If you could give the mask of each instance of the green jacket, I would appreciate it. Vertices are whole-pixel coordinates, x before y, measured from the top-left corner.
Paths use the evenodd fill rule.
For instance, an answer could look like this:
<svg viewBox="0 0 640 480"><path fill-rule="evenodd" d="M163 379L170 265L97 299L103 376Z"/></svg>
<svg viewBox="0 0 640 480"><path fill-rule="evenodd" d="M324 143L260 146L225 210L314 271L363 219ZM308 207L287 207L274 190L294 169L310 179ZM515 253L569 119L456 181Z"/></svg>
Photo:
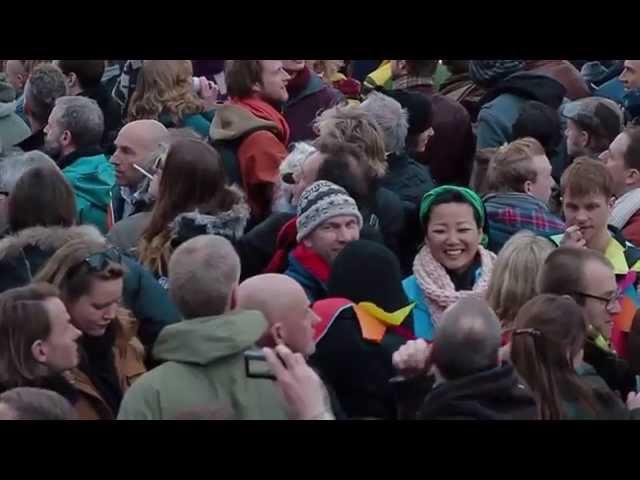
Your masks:
<svg viewBox="0 0 640 480"><path fill-rule="evenodd" d="M187 320L165 327L158 337L153 352L155 359L165 362L139 378L127 391L121 405L117 419L152 420L173 419L180 414L190 410L205 407L231 408L236 419L287 419L285 405L275 384L271 380L247 378L243 353L252 347L267 328L267 323L261 313L253 311L240 311L218 316Z"/></svg>
<svg viewBox="0 0 640 480"><path fill-rule="evenodd" d="M69 181L74 191L75 196L78 224L91 224L96 226L104 235L107 231L107 212L111 202L112 189L116 181L114 168L104 154L78 158L69 165L62 169L62 172Z"/></svg>

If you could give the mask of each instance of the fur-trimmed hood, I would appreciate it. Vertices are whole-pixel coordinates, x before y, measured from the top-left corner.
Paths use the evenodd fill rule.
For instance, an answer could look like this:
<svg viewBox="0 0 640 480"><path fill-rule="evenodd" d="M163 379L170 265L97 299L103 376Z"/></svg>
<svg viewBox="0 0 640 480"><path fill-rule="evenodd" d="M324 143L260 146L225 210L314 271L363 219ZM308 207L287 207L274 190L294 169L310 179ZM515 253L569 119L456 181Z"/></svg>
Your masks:
<svg viewBox="0 0 640 480"><path fill-rule="evenodd" d="M69 241L77 239L86 238L98 240L104 240L104 237L97 228L91 225L82 225L65 228L66 227L45 227L39 226L28 228L0 240L0 260L17 256L26 247L36 247L44 251L56 250L60 248Z"/></svg>
<svg viewBox="0 0 640 480"><path fill-rule="evenodd" d="M178 215L170 225L171 237L181 243L194 236L205 234L212 234L221 236L233 242L239 239L244 233L245 228L250 215L250 210L243 198L228 210L214 214L207 213L198 209Z"/></svg>

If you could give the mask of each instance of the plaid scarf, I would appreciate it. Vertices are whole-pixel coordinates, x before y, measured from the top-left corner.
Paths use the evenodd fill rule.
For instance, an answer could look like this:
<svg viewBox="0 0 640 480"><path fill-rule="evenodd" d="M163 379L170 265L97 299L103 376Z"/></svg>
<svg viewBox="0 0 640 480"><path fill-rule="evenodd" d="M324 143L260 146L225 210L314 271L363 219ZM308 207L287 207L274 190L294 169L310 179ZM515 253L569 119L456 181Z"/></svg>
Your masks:
<svg viewBox="0 0 640 480"><path fill-rule="evenodd" d="M427 85L429 86L433 86L434 82L432 77L424 77L407 75L392 81L392 90L401 90L417 86Z"/></svg>

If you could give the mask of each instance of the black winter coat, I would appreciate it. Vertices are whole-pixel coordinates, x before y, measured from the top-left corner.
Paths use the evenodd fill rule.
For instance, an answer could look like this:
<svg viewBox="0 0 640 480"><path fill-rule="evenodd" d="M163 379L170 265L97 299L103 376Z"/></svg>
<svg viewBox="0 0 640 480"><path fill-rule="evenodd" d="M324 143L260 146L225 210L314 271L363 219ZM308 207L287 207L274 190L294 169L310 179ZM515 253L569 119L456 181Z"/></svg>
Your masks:
<svg viewBox="0 0 640 480"><path fill-rule="evenodd" d="M499 367L455 380L442 383L436 386L426 398L418 416L419 419L513 420L532 420L537 418L537 407L533 395L526 385L520 380L512 366L505 363Z"/></svg>

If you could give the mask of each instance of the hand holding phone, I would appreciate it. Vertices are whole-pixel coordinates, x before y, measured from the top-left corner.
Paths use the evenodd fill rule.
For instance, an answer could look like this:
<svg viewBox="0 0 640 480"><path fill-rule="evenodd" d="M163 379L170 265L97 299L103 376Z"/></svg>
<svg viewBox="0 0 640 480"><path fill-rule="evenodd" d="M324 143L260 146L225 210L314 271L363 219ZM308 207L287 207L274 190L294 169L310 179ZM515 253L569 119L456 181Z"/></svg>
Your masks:
<svg viewBox="0 0 640 480"><path fill-rule="evenodd" d="M324 384L317 374L307 363L303 356L298 353L294 353L284 345L277 345L275 349L265 348L263 350L266 360L273 372L289 408L291 416L297 419L335 419L328 404L328 396Z"/></svg>

